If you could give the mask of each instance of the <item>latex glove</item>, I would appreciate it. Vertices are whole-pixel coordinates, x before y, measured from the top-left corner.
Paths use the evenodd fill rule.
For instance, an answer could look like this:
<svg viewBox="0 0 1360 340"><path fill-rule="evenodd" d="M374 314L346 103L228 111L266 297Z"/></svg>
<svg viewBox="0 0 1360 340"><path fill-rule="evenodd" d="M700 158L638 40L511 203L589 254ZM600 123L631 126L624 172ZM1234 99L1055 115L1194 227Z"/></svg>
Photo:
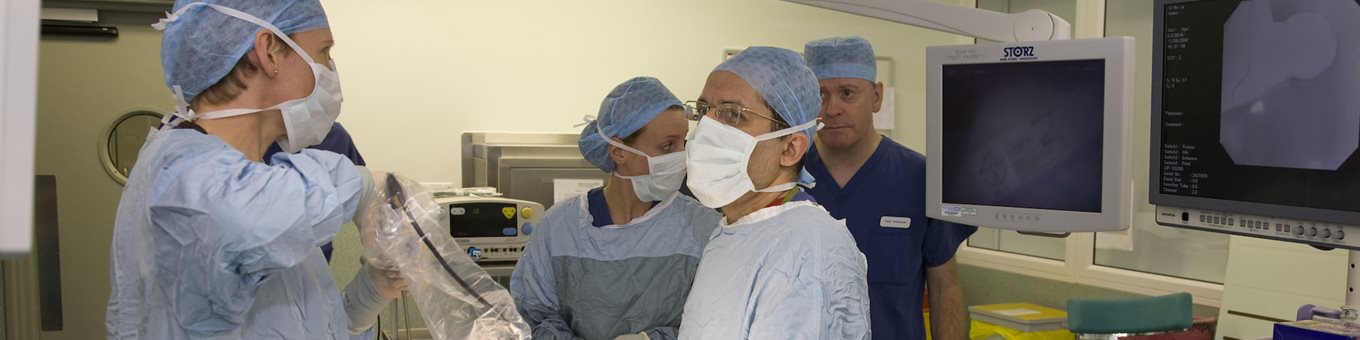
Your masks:
<svg viewBox="0 0 1360 340"><path fill-rule="evenodd" d="M372 283L375 292L379 297L390 300L401 297L403 292L407 290L407 283L402 273L394 268L386 267L381 267L372 264L364 265L364 270Z"/></svg>
<svg viewBox="0 0 1360 340"><path fill-rule="evenodd" d="M387 203L384 196L387 172L372 172L361 166L356 167L364 178L364 189L361 193L360 201L354 216L354 222L361 230L368 229L377 229L382 221L382 217L379 208Z"/></svg>
<svg viewBox="0 0 1360 340"><path fill-rule="evenodd" d="M365 187L353 221L358 229L360 242L363 250L362 255L369 262L383 268L390 268L395 266L393 261L381 251L382 247L379 240L386 223L391 223L391 219L394 213L388 204L386 194L386 183L387 172L375 171L371 172L363 167L358 167L362 175L366 176Z"/></svg>
<svg viewBox="0 0 1360 340"><path fill-rule="evenodd" d="M348 318L348 329L351 335L357 335L361 334L373 326L382 310L404 290L406 283L399 272L380 268L361 258L362 266L346 288L343 294L343 301L346 314Z"/></svg>
<svg viewBox="0 0 1360 340"><path fill-rule="evenodd" d="M614 340L650 340L650 339L646 332L642 332L634 334L628 334L620 335L614 338Z"/></svg>

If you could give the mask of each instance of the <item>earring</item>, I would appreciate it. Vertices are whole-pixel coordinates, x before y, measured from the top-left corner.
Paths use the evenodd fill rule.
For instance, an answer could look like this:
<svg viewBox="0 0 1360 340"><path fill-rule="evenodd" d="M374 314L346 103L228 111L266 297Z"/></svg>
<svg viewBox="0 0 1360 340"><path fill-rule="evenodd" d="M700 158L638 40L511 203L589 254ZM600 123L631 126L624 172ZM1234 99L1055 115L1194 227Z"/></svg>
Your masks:
<svg viewBox="0 0 1360 340"><path fill-rule="evenodd" d="M279 69L276 68L273 72L276 77L279 73Z"/></svg>

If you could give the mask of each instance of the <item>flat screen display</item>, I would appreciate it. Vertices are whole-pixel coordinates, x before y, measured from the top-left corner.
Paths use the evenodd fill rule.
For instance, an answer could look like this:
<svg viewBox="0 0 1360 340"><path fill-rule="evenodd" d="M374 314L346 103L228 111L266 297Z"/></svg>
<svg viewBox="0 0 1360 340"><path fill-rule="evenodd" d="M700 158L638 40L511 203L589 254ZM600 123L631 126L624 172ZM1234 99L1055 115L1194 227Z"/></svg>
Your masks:
<svg viewBox="0 0 1360 340"><path fill-rule="evenodd" d="M1153 108L1160 121L1154 161L1159 161L1151 180L1160 184L1153 188L1164 195L1353 212L1360 212L1360 157L1356 151L1360 143L1360 1L1311 0L1279 1L1256 0L1252 1L1198 1L1167 4L1163 7L1161 74L1153 79L1160 82L1160 107ZM1241 213L1269 214L1255 209Z"/></svg>
<svg viewBox="0 0 1360 340"><path fill-rule="evenodd" d="M456 238L518 236L517 221L517 205L508 203L462 203L449 206L451 234Z"/></svg>
<svg viewBox="0 0 1360 340"><path fill-rule="evenodd" d="M929 157L942 157L941 198L943 203L1100 213L1102 206L1102 174L1105 88L1105 59L1073 60L942 65L941 77L942 154Z"/></svg>

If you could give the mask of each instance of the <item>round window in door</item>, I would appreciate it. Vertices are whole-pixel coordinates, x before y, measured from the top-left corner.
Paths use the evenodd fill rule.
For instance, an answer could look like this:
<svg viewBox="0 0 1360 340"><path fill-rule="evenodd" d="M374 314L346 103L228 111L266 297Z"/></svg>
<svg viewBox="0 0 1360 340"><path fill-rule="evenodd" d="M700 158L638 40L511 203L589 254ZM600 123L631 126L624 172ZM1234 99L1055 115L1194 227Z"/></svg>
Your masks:
<svg viewBox="0 0 1360 340"><path fill-rule="evenodd" d="M151 130L158 127L163 115L153 111L139 110L124 114L114 120L104 131L98 143L98 151L103 165L107 173L117 182L121 185L126 184L130 172L137 160L138 153L145 142Z"/></svg>

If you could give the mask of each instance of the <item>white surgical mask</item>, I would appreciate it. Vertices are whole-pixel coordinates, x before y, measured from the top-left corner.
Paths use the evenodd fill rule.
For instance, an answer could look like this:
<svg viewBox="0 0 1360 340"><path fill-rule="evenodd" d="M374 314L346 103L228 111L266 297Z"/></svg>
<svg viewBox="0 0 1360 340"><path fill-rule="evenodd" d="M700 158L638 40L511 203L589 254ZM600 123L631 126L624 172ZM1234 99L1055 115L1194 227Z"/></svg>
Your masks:
<svg viewBox="0 0 1360 340"><path fill-rule="evenodd" d="M319 144L330 130L339 114L343 98L338 74L332 61L330 67L317 63L295 42L275 26L252 15L227 7L205 3L194 3L185 6L177 12L153 26L159 29L164 29L165 25L175 20L178 15L195 6L206 6L227 15L251 22L271 31L288 45L309 65L315 80L314 88L308 96L283 102L268 108L260 109L238 108L202 113L196 113L189 109L178 86L174 86L180 104L175 115L187 120L223 118L276 109L281 111L287 134L276 141L286 153L296 153L307 147ZM164 123L170 123L168 115Z"/></svg>
<svg viewBox="0 0 1360 340"><path fill-rule="evenodd" d="M757 144L761 141L777 138L811 128L817 125L816 119L803 124L753 137L746 132L706 117L700 120L691 139L687 144L688 184L697 199L706 207L717 208L727 205L749 192L783 192L796 186L795 182L784 183L757 190L747 172L750 158Z"/></svg>
<svg viewBox="0 0 1360 340"><path fill-rule="evenodd" d="M628 176L620 175L616 172L612 175L631 181L634 193L643 202L661 201L678 191L686 175L686 151L674 152L659 156L650 156L636 149L607 137L597 125L597 133L608 143L625 150L647 158L650 173L644 175Z"/></svg>

